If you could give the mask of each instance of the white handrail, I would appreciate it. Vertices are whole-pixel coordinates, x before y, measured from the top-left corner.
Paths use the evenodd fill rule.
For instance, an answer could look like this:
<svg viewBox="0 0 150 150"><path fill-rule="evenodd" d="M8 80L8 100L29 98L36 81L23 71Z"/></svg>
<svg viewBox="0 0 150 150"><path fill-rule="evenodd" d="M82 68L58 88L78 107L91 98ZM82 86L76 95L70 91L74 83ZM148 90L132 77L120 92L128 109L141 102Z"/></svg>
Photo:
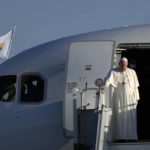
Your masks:
<svg viewBox="0 0 150 150"><path fill-rule="evenodd" d="M105 101L105 97L104 93L102 93L100 94L99 105L98 121L97 128L97 134L96 139L95 150L104 150L105 146L106 146L107 136L109 123L110 121L109 122L110 108L109 110L105 104L104 106Z"/></svg>
<svg viewBox="0 0 150 150"><path fill-rule="evenodd" d="M104 121L103 123L104 113L104 106L103 104L100 113L99 111L98 118L97 130L97 134L96 141L95 150L103 150L103 146L104 142L102 140L102 132Z"/></svg>
<svg viewBox="0 0 150 150"><path fill-rule="evenodd" d="M100 111L101 110L103 105L106 106L105 99L105 95L104 91L100 90L99 98L98 103L98 110Z"/></svg>

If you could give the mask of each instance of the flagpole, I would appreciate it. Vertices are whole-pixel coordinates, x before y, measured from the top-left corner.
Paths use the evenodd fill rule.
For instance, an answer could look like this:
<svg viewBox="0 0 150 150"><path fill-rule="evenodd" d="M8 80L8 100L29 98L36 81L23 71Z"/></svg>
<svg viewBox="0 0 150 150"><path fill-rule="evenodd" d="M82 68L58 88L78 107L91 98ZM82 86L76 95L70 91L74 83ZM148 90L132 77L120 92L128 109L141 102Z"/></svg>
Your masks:
<svg viewBox="0 0 150 150"><path fill-rule="evenodd" d="M16 24L12 30L11 40L9 46L8 51L6 57L6 59L8 59L11 47L12 43L12 42L16 28Z"/></svg>

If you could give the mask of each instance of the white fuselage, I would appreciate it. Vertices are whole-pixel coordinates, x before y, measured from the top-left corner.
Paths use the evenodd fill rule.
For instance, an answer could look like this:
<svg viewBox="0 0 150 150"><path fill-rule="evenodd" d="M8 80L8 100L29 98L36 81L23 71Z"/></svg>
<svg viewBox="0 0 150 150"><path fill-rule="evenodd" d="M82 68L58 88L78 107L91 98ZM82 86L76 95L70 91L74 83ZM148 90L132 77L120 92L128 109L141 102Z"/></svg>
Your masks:
<svg viewBox="0 0 150 150"><path fill-rule="evenodd" d="M0 150L11 150L9 149L22 150L72 150L77 139L74 123L73 100L77 98L79 101L79 106L81 106L79 96L80 93L74 93L73 88L68 91L67 86L72 85L80 91L82 91L88 82L89 88L97 88L93 82L98 78L105 78L106 75L110 68L115 66L121 54L116 55L116 50L119 46L117 45L126 43L125 48L131 49L131 44L150 43L150 28L149 24L144 26L138 26L106 30L73 36L40 45L23 52L9 59L0 65L0 77L14 75L16 76L16 88L14 100L6 101L0 100ZM43 96L41 100L37 102L36 101L32 102L26 101L22 101L21 93L22 91L22 76L38 76L44 82L43 91ZM93 96L93 92L86 94L94 101L86 108L91 109L95 109L95 104ZM109 91L106 96L108 106L111 107ZM89 98L87 103L90 103ZM0 80L0 85L2 85ZM128 48L128 44L130 44ZM84 102L85 106L86 102Z"/></svg>

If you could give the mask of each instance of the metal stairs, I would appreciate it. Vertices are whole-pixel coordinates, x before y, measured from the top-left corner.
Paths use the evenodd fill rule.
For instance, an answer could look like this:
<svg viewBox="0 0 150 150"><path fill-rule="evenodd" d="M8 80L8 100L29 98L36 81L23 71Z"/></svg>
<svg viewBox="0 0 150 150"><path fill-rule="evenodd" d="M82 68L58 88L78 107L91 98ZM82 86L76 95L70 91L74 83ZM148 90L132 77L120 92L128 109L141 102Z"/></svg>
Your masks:
<svg viewBox="0 0 150 150"><path fill-rule="evenodd" d="M138 142L133 142L119 143L112 143L108 144L106 150L150 150L150 141L148 142L147 140L146 142L142 141L136 141Z"/></svg>

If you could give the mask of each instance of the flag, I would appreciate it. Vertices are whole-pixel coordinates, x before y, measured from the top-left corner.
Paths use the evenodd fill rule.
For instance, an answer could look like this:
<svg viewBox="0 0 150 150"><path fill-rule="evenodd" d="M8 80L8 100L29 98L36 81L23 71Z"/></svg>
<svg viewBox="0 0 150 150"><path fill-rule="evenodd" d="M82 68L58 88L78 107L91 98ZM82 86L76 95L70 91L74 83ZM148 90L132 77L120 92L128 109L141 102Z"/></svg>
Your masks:
<svg viewBox="0 0 150 150"><path fill-rule="evenodd" d="M10 50L11 48L11 44L13 36L15 30L15 26L14 28L7 33L7 34L0 36L0 59L4 60L8 59Z"/></svg>

